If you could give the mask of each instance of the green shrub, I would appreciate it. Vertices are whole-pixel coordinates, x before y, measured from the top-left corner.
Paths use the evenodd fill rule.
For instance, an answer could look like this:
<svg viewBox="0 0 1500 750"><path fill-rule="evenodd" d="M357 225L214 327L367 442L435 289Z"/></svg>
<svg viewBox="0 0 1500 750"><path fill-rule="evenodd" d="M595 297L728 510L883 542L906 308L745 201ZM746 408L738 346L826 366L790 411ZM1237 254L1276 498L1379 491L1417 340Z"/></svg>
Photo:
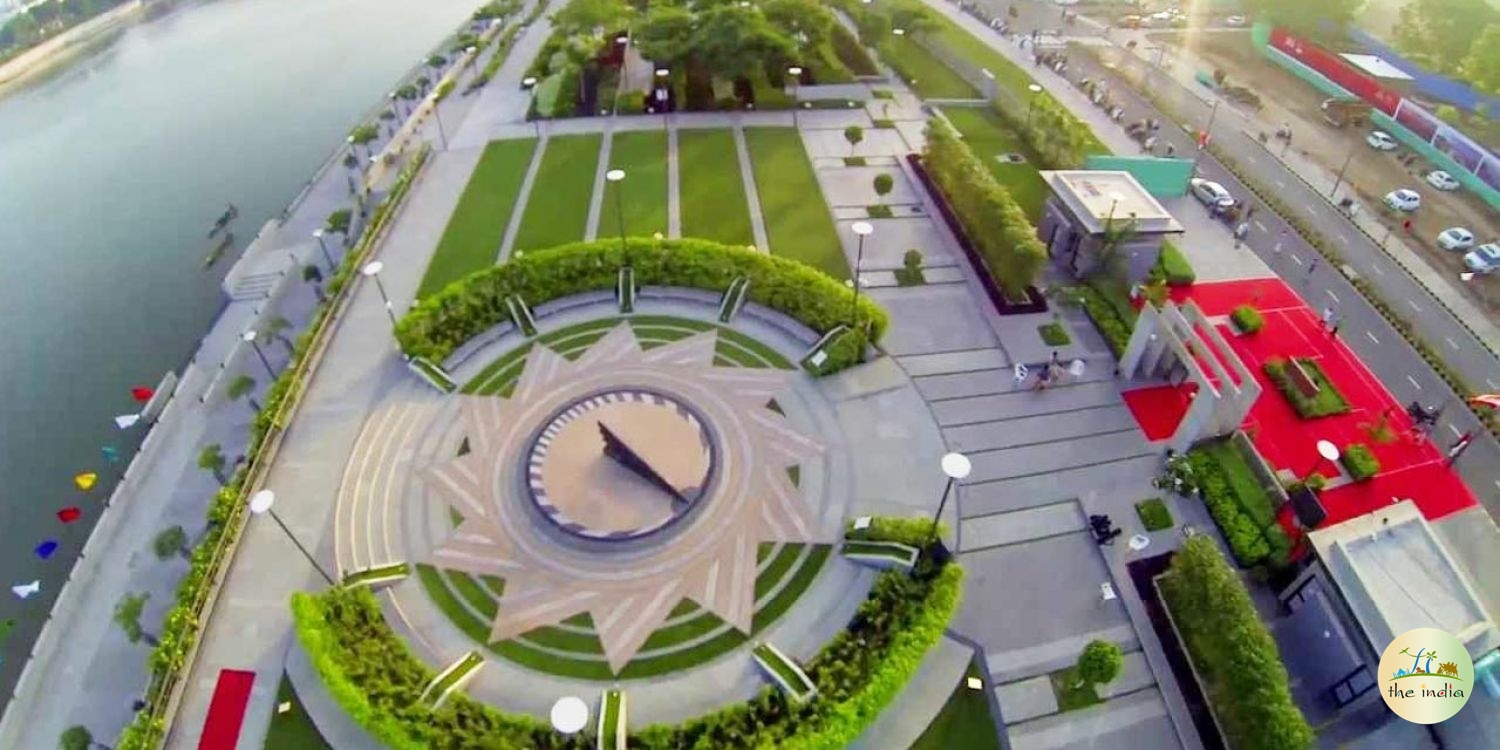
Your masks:
<svg viewBox="0 0 1500 750"><path fill-rule="evenodd" d="M854 167L859 167L866 166L867 160L863 157L852 156L843 158L845 166Z"/></svg>
<svg viewBox="0 0 1500 750"><path fill-rule="evenodd" d="M722 292L739 275L749 279L748 300L788 315L820 334L849 323L849 292L840 282L808 266L782 257L697 239L628 238L624 251L617 239L579 243L526 253L524 257L477 272L424 299L403 318L397 326L397 337L406 353L440 363L463 343L507 319L503 299L518 294L533 308L549 301L589 291L612 289L627 252L639 286L682 286ZM858 314L862 325L877 343L889 324L886 312L866 296L860 297ZM840 361L841 368L858 361Z"/></svg>
<svg viewBox="0 0 1500 750"><path fill-rule="evenodd" d="M1263 328L1264 320L1260 313L1253 307L1249 305L1239 305L1231 312L1231 318L1236 327L1241 331L1248 334L1257 332Z"/></svg>
<svg viewBox="0 0 1500 750"><path fill-rule="evenodd" d="M859 43L854 34L847 29L840 23L833 23L830 28L829 41L838 60L856 76L873 76L880 75L880 71L865 47Z"/></svg>
<svg viewBox="0 0 1500 750"><path fill-rule="evenodd" d="M853 541L885 541L896 542L920 548L925 547L932 534L932 518L920 517L902 518L898 517L874 516L870 526L865 529L855 530L853 520L846 522L845 539ZM946 524L939 523L936 532L937 537L941 538L947 531Z"/></svg>
<svg viewBox="0 0 1500 750"><path fill-rule="evenodd" d="M1295 358L1289 362L1284 358L1272 358L1265 361L1262 366L1269 379L1290 403L1301 418L1306 419L1348 413L1350 406L1323 372L1315 360L1308 358ZM1305 395L1296 383L1294 374L1291 370L1293 361L1299 365L1312 383L1317 386L1317 392L1311 396Z"/></svg>
<svg viewBox="0 0 1500 750"><path fill-rule="evenodd" d="M868 218L881 219L893 218L894 214L890 206L882 204L866 206Z"/></svg>
<svg viewBox="0 0 1500 750"><path fill-rule="evenodd" d="M1066 328L1062 323L1054 321L1049 323L1044 324L1038 327L1039 334L1044 343L1049 346L1066 346L1072 342Z"/></svg>
<svg viewBox="0 0 1500 750"><path fill-rule="evenodd" d="M969 239L985 262L987 272L1010 299L1025 299L1027 287L1035 283L1048 260L1046 250L1020 204L996 180L983 161L977 157L954 129L941 119L935 118L928 122L926 148L923 155L923 162L933 182L943 194Z"/></svg>
<svg viewBox="0 0 1500 750"><path fill-rule="evenodd" d="M1135 508L1138 516L1146 531L1156 531L1171 528L1174 524L1174 519L1161 497L1154 497L1136 503Z"/></svg>
<svg viewBox="0 0 1500 750"><path fill-rule="evenodd" d="M1204 686L1207 699L1224 732L1226 744L1239 750L1303 750L1313 746L1314 735L1292 698L1287 675L1274 639L1258 614L1245 587L1236 572L1226 564L1213 541L1203 536L1189 538L1175 555L1167 573L1158 579L1163 599Z"/></svg>
<svg viewBox="0 0 1500 750"><path fill-rule="evenodd" d="M1285 567L1291 563L1291 556L1293 549L1293 544L1286 532L1279 523L1273 521L1262 530L1270 549L1270 561L1273 566L1279 568Z"/></svg>
<svg viewBox="0 0 1500 750"><path fill-rule="evenodd" d="M876 118L872 120L873 127L877 129L894 129L896 126L894 120L886 118Z"/></svg>
<svg viewBox="0 0 1500 750"><path fill-rule="evenodd" d="M1356 442L1348 445L1343 448L1340 458L1341 462L1354 481L1361 481L1375 476L1380 470L1380 463L1366 444Z"/></svg>
<svg viewBox="0 0 1500 750"><path fill-rule="evenodd" d="M1171 240L1163 241L1157 264L1166 283L1171 286L1185 286L1193 284L1196 279L1196 274L1190 263Z"/></svg>
<svg viewBox="0 0 1500 750"><path fill-rule="evenodd" d="M1214 457L1202 449L1191 451L1189 458L1192 473L1197 483L1199 493L1236 560L1243 567L1250 567L1261 563L1270 555L1270 548L1260 528L1250 516L1245 513L1231 488L1230 481Z"/></svg>
<svg viewBox="0 0 1500 750"><path fill-rule="evenodd" d="M903 255L903 267L894 271L895 278L900 287L921 285L926 283L925 275L922 267L923 255L918 249L910 249Z"/></svg>
<svg viewBox="0 0 1500 750"><path fill-rule="evenodd" d="M1123 652L1117 644L1110 641L1096 639L1089 642L1081 653L1074 668L1075 674L1082 680L1091 684L1107 684L1118 677L1123 669Z"/></svg>
<svg viewBox="0 0 1500 750"><path fill-rule="evenodd" d="M816 376L825 376L863 362L868 340L861 332L850 329L841 333L824 346L823 351L827 357L820 366L812 366L810 357L805 367Z"/></svg>
<svg viewBox="0 0 1500 750"><path fill-rule="evenodd" d="M1109 300L1096 288L1090 284L1066 288L1062 293L1066 301L1082 305L1089 318L1109 346L1116 357L1121 356L1130 339L1134 325L1134 316L1127 320L1123 318L1117 306Z"/></svg>

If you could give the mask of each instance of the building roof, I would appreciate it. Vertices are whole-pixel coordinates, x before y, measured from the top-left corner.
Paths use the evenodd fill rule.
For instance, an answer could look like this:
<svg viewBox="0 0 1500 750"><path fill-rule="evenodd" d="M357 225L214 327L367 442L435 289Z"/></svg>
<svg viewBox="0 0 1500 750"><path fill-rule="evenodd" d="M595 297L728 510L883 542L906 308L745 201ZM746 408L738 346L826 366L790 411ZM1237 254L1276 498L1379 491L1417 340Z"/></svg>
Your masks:
<svg viewBox="0 0 1500 750"><path fill-rule="evenodd" d="M1402 501L1382 510L1309 533L1308 537L1377 654L1398 635L1417 628L1437 628L1452 634L1469 647L1472 653L1494 643L1495 627L1465 577L1411 501Z"/></svg>
<svg viewBox="0 0 1500 750"><path fill-rule="evenodd" d="M1187 195L1190 181L1194 174L1194 165L1191 159L1107 155L1088 155L1085 160L1085 168L1094 171L1125 171L1133 175L1151 195L1158 198L1172 198Z"/></svg>
<svg viewBox="0 0 1500 750"><path fill-rule="evenodd" d="M1044 171L1040 173L1057 197L1080 224L1092 234L1102 233L1108 220L1120 221L1134 216L1136 233L1180 233L1184 230L1172 216L1128 171L1112 171L1068 170L1064 171Z"/></svg>
<svg viewBox="0 0 1500 750"><path fill-rule="evenodd" d="M1378 78L1409 81L1414 79L1410 75L1378 56L1366 54L1348 53L1340 53L1340 57L1367 73Z"/></svg>

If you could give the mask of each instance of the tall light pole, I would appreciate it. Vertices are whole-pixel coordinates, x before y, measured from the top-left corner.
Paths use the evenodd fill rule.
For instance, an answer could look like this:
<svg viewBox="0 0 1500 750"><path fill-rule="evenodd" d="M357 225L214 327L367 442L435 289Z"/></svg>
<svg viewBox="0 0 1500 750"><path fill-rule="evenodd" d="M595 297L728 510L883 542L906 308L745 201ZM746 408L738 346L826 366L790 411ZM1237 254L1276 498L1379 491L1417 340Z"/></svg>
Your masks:
<svg viewBox="0 0 1500 750"><path fill-rule="evenodd" d="M256 331L252 329L244 332L241 337L243 341L249 343L265 368L269 378L274 381L277 376L263 352L258 345L257 339L258 335Z"/></svg>
<svg viewBox="0 0 1500 750"><path fill-rule="evenodd" d="M1342 183L1347 169L1355 154L1359 150L1360 146L1357 142L1350 150L1337 175L1336 180L1328 194L1330 199L1336 197L1337 190Z"/></svg>
<svg viewBox="0 0 1500 750"><path fill-rule="evenodd" d="M523 88L527 89L529 93L529 103L528 112L533 115L532 120L535 136L539 141L541 137L540 126L540 114L536 109L536 86L539 80L535 77L527 77L522 80Z"/></svg>
<svg viewBox="0 0 1500 750"><path fill-rule="evenodd" d="M655 70L654 74L657 80L657 86L653 93L655 100L663 115L663 123L664 133L669 133L669 110L668 103L670 95L667 79L670 74L669 70L665 68L660 68Z"/></svg>
<svg viewBox="0 0 1500 750"><path fill-rule="evenodd" d="M440 113L440 105L443 98L434 96L432 111L439 132L442 151L447 149L447 144L445 132Z"/></svg>
<svg viewBox="0 0 1500 750"><path fill-rule="evenodd" d="M792 106L794 128L798 128L798 109L800 106L797 96L798 87L800 84L800 78L803 73L803 69L799 66L792 66L787 69L787 74L791 76L792 100L791 104Z"/></svg>
<svg viewBox="0 0 1500 750"><path fill-rule="evenodd" d="M274 492L268 489L264 489L255 493L249 500L249 509L253 515L269 515L286 536L331 588L336 585L333 579L300 542L273 510L276 497Z"/></svg>
<svg viewBox="0 0 1500 750"><path fill-rule="evenodd" d="M619 169L609 169L605 175L605 179L611 186L615 194L618 228L621 245L623 263L628 267L630 265L629 260L626 240L625 221L623 210L623 187L622 183L626 176L626 171Z"/></svg>
<svg viewBox="0 0 1500 750"><path fill-rule="evenodd" d="M362 275L373 280L376 285L384 304L385 309L392 323L394 329L397 322L392 303L380 279L379 275L383 269L383 262L376 260L368 263L361 268Z"/></svg>
<svg viewBox="0 0 1500 750"><path fill-rule="evenodd" d="M852 283L853 294L851 309L851 325L858 329L858 308L863 250L865 237L873 233L874 227L867 221L856 221L851 226L851 231L857 235L857 250Z"/></svg>
<svg viewBox="0 0 1500 750"><path fill-rule="evenodd" d="M957 452L950 452L943 456L940 463L947 480L939 505L932 520L927 541L928 547L936 540L940 519L956 481L966 478L972 471L972 463L964 454Z"/></svg>
<svg viewBox="0 0 1500 750"><path fill-rule="evenodd" d="M327 265L331 277L334 267L334 262L327 248L324 239L325 233L324 229L320 228L313 231L312 235L316 240Z"/></svg>
<svg viewBox="0 0 1500 750"><path fill-rule="evenodd" d="M1202 152L1211 140L1211 129L1214 122L1219 104L1219 99L1215 97L1212 103L1209 117L1206 125L1199 140L1198 147L1195 151L1193 165L1195 169Z"/></svg>
<svg viewBox="0 0 1500 750"><path fill-rule="evenodd" d="M1028 100L1027 117L1027 127L1031 127L1035 103L1037 96L1042 92L1042 88L1039 84L1033 83L1028 85L1028 89L1030 96Z"/></svg>
<svg viewBox="0 0 1500 750"><path fill-rule="evenodd" d="M618 116L619 108L620 94L627 80L629 43L629 38L628 33L615 38L616 45L621 45L621 58L620 81L616 88L612 111L612 116Z"/></svg>

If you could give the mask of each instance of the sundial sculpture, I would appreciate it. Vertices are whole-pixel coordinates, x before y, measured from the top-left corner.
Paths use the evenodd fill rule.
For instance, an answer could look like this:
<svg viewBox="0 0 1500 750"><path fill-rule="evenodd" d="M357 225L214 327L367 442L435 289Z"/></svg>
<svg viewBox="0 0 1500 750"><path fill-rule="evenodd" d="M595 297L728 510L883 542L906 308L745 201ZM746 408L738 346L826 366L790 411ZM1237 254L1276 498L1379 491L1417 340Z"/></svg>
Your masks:
<svg viewBox="0 0 1500 750"><path fill-rule="evenodd" d="M614 460L625 468L668 494L676 502L687 506L693 500L664 478L643 458L626 443L601 420L598 427L604 442L603 454Z"/></svg>

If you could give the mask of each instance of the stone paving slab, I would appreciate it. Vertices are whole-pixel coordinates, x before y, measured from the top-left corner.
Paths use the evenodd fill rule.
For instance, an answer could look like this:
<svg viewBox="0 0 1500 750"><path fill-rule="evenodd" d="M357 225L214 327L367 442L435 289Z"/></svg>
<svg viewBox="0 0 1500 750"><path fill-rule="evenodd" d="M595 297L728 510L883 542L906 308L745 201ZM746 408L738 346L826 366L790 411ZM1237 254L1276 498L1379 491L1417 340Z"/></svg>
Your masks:
<svg viewBox="0 0 1500 750"><path fill-rule="evenodd" d="M1154 750L1169 750L1180 746L1159 692L1154 688L1075 712L1055 715L1008 727L1011 750L1069 750L1091 748L1150 748Z"/></svg>
<svg viewBox="0 0 1500 750"><path fill-rule="evenodd" d="M919 153L925 148L925 133L926 123L925 120L897 122L897 130L901 135L907 147L907 153Z"/></svg>
<svg viewBox="0 0 1500 750"><path fill-rule="evenodd" d="M950 266L941 266L934 268L923 268L925 285L956 285L965 283L964 275L960 269ZM864 271L860 275L868 289L900 287L894 271L888 270Z"/></svg>
<svg viewBox="0 0 1500 750"><path fill-rule="evenodd" d="M1076 336L1076 327L1067 320L1050 312L1024 315L999 316L996 327L1003 345L1015 361L1036 364L1049 362L1054 352L1063 361L1070 361L1076 358L1088 358L1094 354L1085 345L1086 341ZM1041 337L1040 326L1054 322L1060 323L1068 332L1070 343L1061 345L1048 345Z"/></svg>
<svg viewBox="0 0 1500 750"><path fill-rule="evenodd" d="M1094 407L1115 405L1121 403L1114 382L1097 382L1055 387L1046 391L1034 391L1026 386L1016 390L1012 376L1008 381L999 381L997 385L1009 382L1012 389L1003 393L938 401L933 404L933 411L941 425L946 427L1020 417L1030 415L1062 412ZM1008 368L1004 373L1014 376Z"/></svg>
<svg viewBox="0 0 1500 750"><path fill-rule="evenodd" d="M1143 482L1146 487L1162 466L1160 456L1148 455L1114 462L1064 469L1046 474L1029 476L1022 478L964 485L962 509L965 516L1011 511L1072 497L1082 497L1103 487L1109 487L1118 482L1131 487ZM1117 526L1125 524L1128 519L1116 519Z"/></svg>
<svg viewBox="0 0 1500 750"><path fill-rule="evenodd" d="M888 352L899 356L961 351L994 347L995 340L980 311L976 309L966 287L950 285L871 290L869 295L887 309L892 319L901 321L902 325L892 326L882 343Z"/></svg>
<svg viewBox="0 0 1500 750"><path fill-rule="evenodd" d="M1037 444L969 455L974 466L969 480L978 482L1011 477L1046 473L1079 465L1107 462L1151 453L1151 449L1145 444L1137 430L1130 430L1056 442Z"/></svg>
<svg viewBox="0 0 1500 750"><path fill-rule="evenodd" d="M900 364L907 374L915 378L923 376L934 376L946 373L959 373L983 371L1010 366L1002 352L996 348L979 348L969 351L951 351L924 355L904 356L900 357Z"/></svg>
<svg viewBox="0 0 1500 750"><path fill-rule="evenodd" d="M1172 240L1191 265L1199 282L1234 280L1274 276L1273 271L1248 247L1235 248L1230 227L1208 215L1206 208L1193 197L1162 198L1162 203L1184 228L1184 234Z"/></svg>
<svg viewBox="0 0 1500 750"><path fill-rule="evenodd" d="M924 267L955 267L961 261L953 256L932 218L924 214L920 217L904 216L897 218L868 220L875 231L865 239L862 269L896 269L904 266L904 254L913 248L922 253ZM857 237L849 226L852 222L839 221L838 233L850 265L854 264L858 244ZM955 278L963 279L961 274Z"/></svg>
<svg viewBox="0 0 1500 750"><path fill-rule="evenodd" d="M926 116L920 99L913 95L902 92L896 94L894 99L871 98L865 102L865 109L872 119L886 119L897 121L899 126L900 121L914 121L925 122Z"/></svg>
<svg viewBox="0 0 1500 750"><path fill-rule="evenodd" d="M1156 681L1144 653L1139 650L1124 654L1124 665L1120 676L1114 681L1098 688L1100 696L1109 699L1126 694L1154 685Z"/></svg>
<svg viewBox="0 0 1500 750"><path fill-rule="evenodd" d="M808 154L814 158L858 156L898 156L907 153L907 147L899 132L894 129L877 129L870 126L869 119L862 109L854 113L848 113L849 121L839 125L837 129L809 129L806 125L809 113L798 114L804 125L802 135ZM842 129L849 125L856 125L863 128L863 139L852 148Z"/></svg>
<svg viewBox="0 0 1500 750"><path fill-rule="evenodd" d="M995 689L995 696L1001 707L1002 714L1008 723L1015 723L1055 713L1059 708L1048 675L1042 675L1037 677L1001 685Z"/></svg>
<svg viewBox="0 0 1500 750"><path fill-rule="evenodd" d="M1003 652L988 652L986 658L992 669L992 681L997 682L1006 682L1049 673L1075 665L1079 655L1090 641L1103 640L1117 643L1124 651L1138 648L1135 632L1128 622L1119 625L1083 632L1039 643L1035 646ZM1123 613L1120 619L1125 620Z"/></svg>
<svg viewBox="0 0 1500 750"><path fill-rule="evenodd" d="M844 455L853 458L855 465L848 473L852 478L848 516L883 514L904 516L931 515L943 491L946 480L939 468L941 455L944 451L941 437L925 403L913 388L906 386L837 402L836 408L842 431L848 442ZM949 528L956 529L957 503L949 503Z"/></svg>
<svg viewBox="0 0 1500 750"><path fill-rule="evenodd" d="M1132 429L1137 424L1126 406L1119 404L1108 406L954 427L943 430L950 449L969 452L975 452L1009 448Z"/></svg>
<svg viewBox="0 0 1500 750"><path fill-rule="evenodd" d="M1033 508L981 517L965 517L961 529L961 553L1087 530L1087 522L1077 503L1071 500Z"/></svg>
<svg viewBox="0 0 1500 750"><path fill-rule="evenodd" d="M884 167L866 166L817 170L816 175L828 204L835 207L856 206L867 206L879 204L919 204L922 200L916 189L906 178L903 172L897 167ZM874 179L880 175L890 175L893 180L893 190L884 197L877 194L873 186Z"/></svg>

